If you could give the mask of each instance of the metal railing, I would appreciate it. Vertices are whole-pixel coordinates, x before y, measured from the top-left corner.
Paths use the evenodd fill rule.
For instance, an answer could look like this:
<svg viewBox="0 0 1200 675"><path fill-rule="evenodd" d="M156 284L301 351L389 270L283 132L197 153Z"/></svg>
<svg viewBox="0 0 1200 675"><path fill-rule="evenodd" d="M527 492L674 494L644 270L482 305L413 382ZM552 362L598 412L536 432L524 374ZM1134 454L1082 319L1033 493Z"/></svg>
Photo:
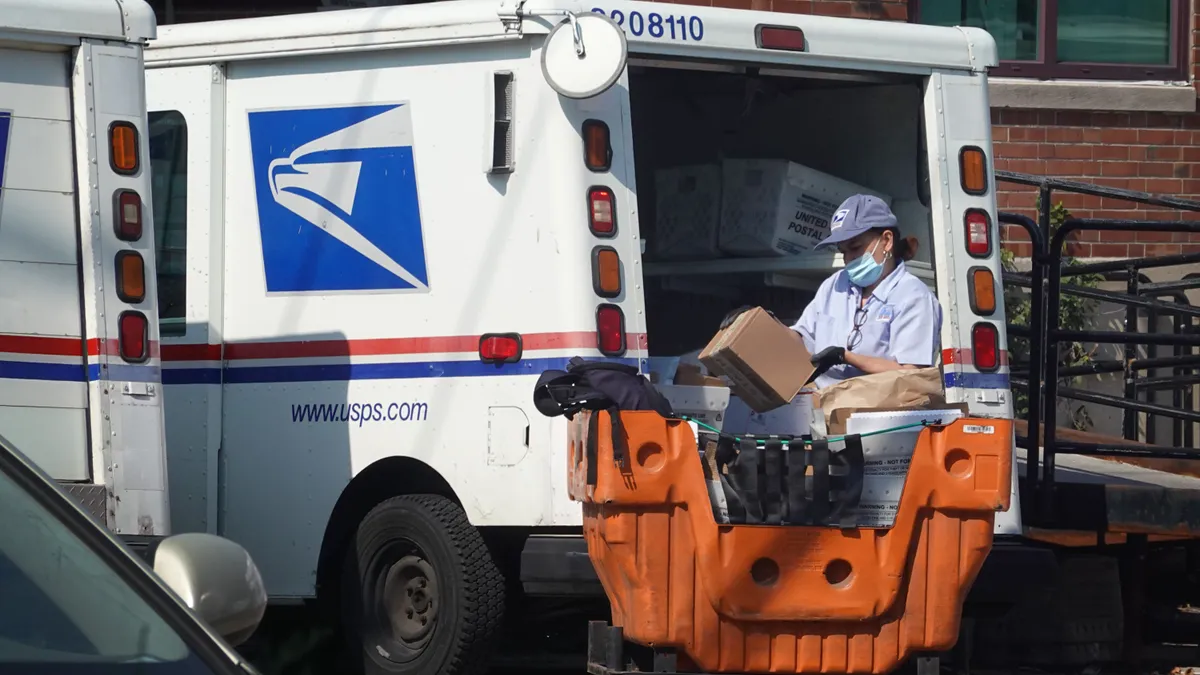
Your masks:
<svg viewBox="0 0 1200 675"><path fill-rule="evenodd" d="M1188 301L1186 291L1200 288L1200 274L1190 274L1177 281L1151 282L1143 270L1200 263L1200 252L1065 265L1064 246L1072 234L1083 231L1110 232L1154 232L1200 234L1200 220L1067 219L1052 232L1051 213L1055 190L1190 212L1200 212L1200 202L1065 180L997 170L997 181L1035 187L1039 195L1038 221L1013 213L999 213L999 222L1024 228L1033 247L1029 274L1005 272L1005 284L1030 288L1029 326L1008 325L1009 337L1029 340L1028 378L1018 377L1019 364L1013 364L1013 386L1026 388L1029 406L1027 435L1017 441L1028 451L1024 487L1034 503L1028 513L1036 524L1053 524L1056 455L1065 454L1151 458L1200 459L1200 450L1194 449L1193 425L1200 422L1192 388L1200 384L1200 357L1194 349L1200 345L1200 310ZM1091 443L1057 438L1059 398L1121 409L1124 443ZM1066 329L1060 325L1061 297L1066 294L1125 307L1123 331ZM1094 361L1081 366L1059 367L1060 345L1080 342L1123 346L1123 358ZM1088 391L1063 384L1062 380L1086 374L1122 373L1123 396ZM1102 275L1106 281L1126 283L1124 294L1063 282L1084 275ZM1155 427L1162 417L1172 421L1172 445L1158 445ZM1146 415L1146 442L1139 440L1138 416ZM1171 392L1172 405L1158 404L1156 393ZM1170 333L1156 330L1164 317L1173 321ZM1170 356L1160 356L1160 347L1171 347ZM1146 317L1147 331L1140 330L1141 318Z"/></svg>

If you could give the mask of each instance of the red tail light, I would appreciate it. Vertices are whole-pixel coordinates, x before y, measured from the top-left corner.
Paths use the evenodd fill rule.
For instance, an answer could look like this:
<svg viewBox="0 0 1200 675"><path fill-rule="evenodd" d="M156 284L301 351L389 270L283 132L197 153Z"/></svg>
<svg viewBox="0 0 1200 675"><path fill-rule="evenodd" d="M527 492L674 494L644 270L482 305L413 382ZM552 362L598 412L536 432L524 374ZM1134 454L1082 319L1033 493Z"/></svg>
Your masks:
<svg viewBox="0 0 1200 675"><path fill-rule="evenodd" d="M625 341L625 332L623 312L617 305L605 304L598 308L596 317L599 351L606 356L619 356L624 354L626 348Z"/></svg>
<svg viewBox="0 0 1200 675"><path fill-rule="evenodd" d="M520 360L522 350L521 335L514 333L506 334L486 334L481 336L479 346L479 358L486 363L514 363Z"/></svg>
<svg viewBox="0 0 1200 675"><path fill-rule="evenodd" d="M589 225L592 233L597 237L610 238L614 236L616 231L615 212L615 198L612 190L604 187L594 187L589 190L588 198L589 208Z"/></svg>
<svg viewBox="0 0 1200 675"><path fill-rule="evenodd" d="M121 314L118 320L119 344L120 354L123 359L130 362L141 362L147 360L149 355L149 344L148 323L145 315L135 311L128 311Z"/></svg>
<svg viewBox="0 0 1200 675"><path fill-rule="evenodd" d="M994 325L986 323L979 323L972 328L972 347L974 366L981 371L988 372L998 370L999 363L998 331Z"/></svg>
<svg viewBox="0 0 1200 675"><path fill-rule="evenodd" d="M803 32L800 28L788 26L780 26L758 25L756 29L757 47L765 49L796 51L805 51L805 37Z"/></svg>
<svg viewBox="0 0 1200 675"><path fill-rule="evenodd" d="M142 204L140 196L136 192L129 190L118 190L114 196L114 214L113 219L116 236L123 241L137 241L141 238L143 230L142 219Z"/></svg>
<svg viewBox="0 0 1200 675"><path fill-rule="evenodd" d="M968 209L965 214L965 223L967 252L973 257L980 258L990 257L992 251L991 230L991 224L990 217L986 211L975 209Z"/></svg>

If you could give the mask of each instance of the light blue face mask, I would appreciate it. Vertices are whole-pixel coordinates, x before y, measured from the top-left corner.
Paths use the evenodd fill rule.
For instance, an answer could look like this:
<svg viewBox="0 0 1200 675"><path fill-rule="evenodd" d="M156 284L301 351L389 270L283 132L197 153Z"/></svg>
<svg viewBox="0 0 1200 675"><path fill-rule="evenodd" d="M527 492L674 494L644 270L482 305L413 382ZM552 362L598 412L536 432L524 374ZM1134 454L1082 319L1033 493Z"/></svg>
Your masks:
<svg viewBox="0 0 1200 675"><path fill-rule="evenodd" d="M861 288L870 286L878 281L884 269L883 264L875 260L874 253L882 239L879 239L869 252L865 252L845 267L850 282Z"/></svg>

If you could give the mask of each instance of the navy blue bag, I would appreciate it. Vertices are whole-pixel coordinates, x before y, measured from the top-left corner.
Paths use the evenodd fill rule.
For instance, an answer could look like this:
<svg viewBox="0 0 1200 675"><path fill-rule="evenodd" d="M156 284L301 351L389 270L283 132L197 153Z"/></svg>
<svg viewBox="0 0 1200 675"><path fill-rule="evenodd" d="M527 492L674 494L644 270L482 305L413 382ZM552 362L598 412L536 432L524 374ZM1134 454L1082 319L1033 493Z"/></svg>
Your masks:
<svg viewBox="0 0 1200 675"><path fill-rule="evenodd" d="M653 411L665 417L675 417L670 404L654 386L632 366L602 361L588 361L575 356L568 363L566 370L546 370L539 378L533 391L533 401L538 411L548 417L564 416L571 420L580 410L605 411L610 414L613 431L614 459L624 467L628 454L627 438L620 420L620 411ZM595 469L593 458L595 425L589 429L589 479Z"/></svg>

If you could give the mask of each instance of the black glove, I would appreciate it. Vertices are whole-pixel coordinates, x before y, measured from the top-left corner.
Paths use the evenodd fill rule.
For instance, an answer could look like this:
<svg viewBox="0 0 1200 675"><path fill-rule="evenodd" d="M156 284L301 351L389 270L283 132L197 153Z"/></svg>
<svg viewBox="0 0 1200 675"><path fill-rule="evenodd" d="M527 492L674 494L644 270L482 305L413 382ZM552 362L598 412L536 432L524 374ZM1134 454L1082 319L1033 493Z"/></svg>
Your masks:
<svg viewBox="0 0 1200 675"><path fill-rule="evenodd" d="M756 307L752 305L744 305L728 313L723 319L719 327L719 330L723 330L727 328L742 314ZM767 309L767 313L774 318L776 316Z"/></svg>
<svg viewBox="0 0 1200 675"><path fill-rule="evenodd" d="M816 366L819 372L823 372L835 366L840 365L845 363L845 348L836 346L832 346L825 349L816 354L811 357L811 363Z"/></svg>

